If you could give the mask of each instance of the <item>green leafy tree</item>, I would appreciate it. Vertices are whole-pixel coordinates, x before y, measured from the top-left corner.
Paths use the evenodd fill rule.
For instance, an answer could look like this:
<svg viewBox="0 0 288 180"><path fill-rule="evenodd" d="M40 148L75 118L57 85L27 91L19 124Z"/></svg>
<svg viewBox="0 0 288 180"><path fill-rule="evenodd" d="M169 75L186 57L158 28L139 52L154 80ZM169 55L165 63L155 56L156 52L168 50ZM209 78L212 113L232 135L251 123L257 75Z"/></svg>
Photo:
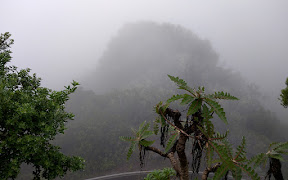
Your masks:
<svg viewBox="0 0 288 180"><path fill-rule="evenodd" d="M148 140L142 137L139 142L139 138L130 137L120 138L127 141L131 141L131 146L137 144L144 153L139 153L145 155L145 151L151 151L169 159L180 180L189 180L189 173L188 161L186 149L186 143L190 138L192 141L192 148L190 151L192 155L191 166L193 173L198 174L201 163L202 155L205 154L205 158L206 167L203 172L202 177L203 180L208 179L209 173L214 172L213 179L227 178L228 174L232 173L233 178L239 180L242 178L242 173L246 173L251 179L256 180L260 179L259 175L254 171L255 166L264 161L261 154L249 160L246 156L246 140L244 136L240 145L235 150L227 140L228 130L223 134L216 132L212 120L214 112L226 125L228 122L225 113L218 100L239 100L228 93L220 92L216 92L212 94L205 94L204 86L197 89L190 88L185 81L179 78L168 75L171 80L177 85L179 90L183 90L187 93L174 95L164 103L161 102L156 105L155 112L159 115L154 122L154 134L158 135L160 129L160 142L164 150L152 146L154 141ZM281 154L287 154L287 143L273 143L274 147L264 155L272 160L282 160ZM181 99L181 105L187 105L187 112L184 118L181 118L182 114L178 110L174 110L169 107L171 103ZM275 166L279 164L272 162L266 176L270 178L272 173L276 179L275 173L271 169L278 167L281 174L281 166ZM130 157L134 149L130 148L127 156ZM139 143L144 140L151 143ZM141 164L144 156L140 156ZM147 126L144 130L150 132Z"/></svg>
<svg viewBox="0 0 288 180"><path fill-rule="evenodd" d="M288 107L288 78L287 78L285 83L287 87L281 90L280 99L282 105L286 108Z"/></svg>
<svg viewBox="0 0 288 180"><path fill-rule="evenodd" d="M65 124L69 119L73 119L73 114L65 112L65 102L69 99L69 95L76 90L78 83L73 80L72 86L68 85L64 91L56 91L40 86L40 78L37 78L35 74L29 75L30 69L25 69L18 71L15 66L8 66L7 64L11 59L11 52L8 48L13 44L13 40L9 39L11 35L8 33L0 35L0 126L0 179L15 179L20 171L20 167L22 163L30 164L34 166L35 170L33 171L34 179L39 179L44 178L49 179L53 179L57 177L63 177L67 171L74 171L82 169L84 165L84 160L79 157L70 157L66 156L60 152L60 148L49 143L56 138L54 137L60 133L64 133L65 128Z"/></svg>

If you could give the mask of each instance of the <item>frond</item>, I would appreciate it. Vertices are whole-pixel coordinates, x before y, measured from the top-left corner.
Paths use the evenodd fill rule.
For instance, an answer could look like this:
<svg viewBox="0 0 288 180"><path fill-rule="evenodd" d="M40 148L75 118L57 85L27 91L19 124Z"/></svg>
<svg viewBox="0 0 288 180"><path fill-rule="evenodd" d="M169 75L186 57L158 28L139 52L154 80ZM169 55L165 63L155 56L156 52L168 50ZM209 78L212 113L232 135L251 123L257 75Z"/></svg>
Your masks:
<svg viewBox="0 0 288 180"><path fill-rule="evenodd" d="M172 82L173 81L178 87L178 89L182 89L187 91L192 94L192 95L196 97L194 91L196 91L188 86L187 85L187 84L184 80L179 78L180 77L176 77L169 75L168 76Z"/></svg>
<svg viewBox="0 0 288 180"><path fill-rule="evenodd" d="M275 153L272 153L268 154L268 157L280 160L281 161L283 161L284 160L282 156L283 155L278 154L280 153L277 153L273 154Z"/></svg>
<svg viewBox="0 0 288 180"><path fill-rule="evenodd" d="M241 146L240 144L237 148L236 155L234 159L235 160L238 162L241 161L246 160L246 150L245 152L246 140L244 136L242 138Z"/></svg>
<svg viewBox="0 0 288 180"><path fill-rule="evenodd" d="M210 99L205 98L204 100L212 109L225 124L228 124L224 110L220 105L219 103Z"/></svg>
<svg viewBox="0 0 288 180"><path fill-rule="evenodd" d="M157 135L159 131L159 126L160 120L159 115L154 121L153 126L153 130L155 135Z"/></svg>
<svg viewBox="0 0 288 180"><path fill-rule="evenodd" d="M250 167L250 166L238 164L238 165L244 172L248 174L249 177L253 180L260 180L260 178L258 174L254 171L255 170Z"/></svg>
<svg viewBox="0 0 288 180"><path fill-rule="evenodd" d="M273 145L276 146L272 149L275 150L277 152L282 152L282 154L286 154L288 150L288 142L281 142Z"/></svg>
<svg viewBox="0 0 288 180"><path fill-rule="evenodd" d="M242 178L242 171L240 167L236 167L235 169L231 171L232 173L233 178L236 180L241 180Z"/></svg>
<svg viewBox="0 0 288 180"><path fill-rule="evenodd" d="M217 151L221 156L220 158L222 162L231 161L231 157L226 148L226 145L225 147L223 143L222 145L214 142L210 142L213 144L214 150L215 151Z"/></svg>
<svg viewBox="0 0 288 180"><path fill-rule="evenodd" d="M183 94L184 96L180 104L183 105L189 104L191 102L195 100L195 98L190 95L186 94Z"/></svg>
<svg viewBox="0 0 288 180"><path fill-rule="evenodd" d="M127 155L127 160L129 160L131 156L134 151L136 146L136 142L132 142L129 148Z"/></svg>
<svg viewBox="0 0 288 180"><path fill-rule="evenodd" d="M169 105L169 103L163 104L163 102L161 101L153 108L155 108L155 112L158 114L161 114L162 111L162 113L165 112Z"/></svg>
<svg viewBox="0 0 288 180"><path fill-rule="evenodd" d="M141 145L145 147L150 146L156 141L148 141L144 139L143 139L138 143Z"/></svg>
<svg viewBox="0 0 288 180"><path fill-rule="evenodd" d="M224 133L226 134L220 134L218 131L212 138L212 140L216 141L215 140L221 141L227 138L228 134L229 134L229 130L228 130Z"/></svg>
<svg viewBox="0 0 288 180"><path fill-rule="evenodd" d="M223 163L229 163L231 160L231 155L230 150L226 149L228 148L223 144L219 144L214 142L211 142L214 148L214 152L215 151L219 152L217 153L219 157Z"/></svg>
<svg viewBox="0 0 288 180"><path fill-rule="evenodd" d="M137 141L137 139L138 138L134 137L120 136L119 139L123 141L127 141L132 142L133 141Z"/></svg>
<svg viewBox="0 0 288 180"><path fill-rule="evenodd" d="M170 103L178 100L184 98L184 94L179 95L180 94L174 95L165 102Z"/></svg>
<svg viewBox="0 0 288 180"><path fill-rule="evenodd" d="M247 165L252 165L253 163L253 167L256 167L262 164L263 164L265 165L268 159L268 157L265 153L261 153L259 154L254 156L248 161Z"/></svg>
<svg viewBox="0 0 288 180"><path fill-rule="evenodd" d="M174 133L176 134L171 135L169 139L165 148L165 153L166 153L171 149L178 138L179 133Z"/></svg>
<svg viewBox="0 0 288 180"><path fill-rule="evenodd" d="M279 145L279 142L273 142L269 145L269 149L274 149L275 148L274 146L276 146ZM274 148L273 147L274 147Z"/></svg>
<svg viewBox="0 0 288 180"><path fill-rule="evenodd" d="M204 120L208 120L214 117L211 116L212 111L208 108L206 104L203 104L202 107L203 107L202 110L202 115L204 118Z"/></svg>
<svg viewBox="0 0 288 180"><path fill-rule="evenodd" d="M214 94L210 94L206 96L209 98L213 99L217 99L232 100L239 100L239 99L233 96L226 92L226 93L222 91L220 92L215 92Z"/></svg>
<svg viewBox="0 0 288 180"><path fill-rule="evenodd" d="M213 123L209 120L205 118L204 119L204 124L206 128L206 131L209 137L213 137L214 133L214 127Z"/></svg>
<svg viewBox="0 0 288 180"><path fill-rule="evenodd" d="M139 130L138 130L139 133L144 128L144 126L147 126L147 124L148 124L149 127L149 123L146 124L146 121L144 121L140 124L140 126L139 126ZM146 125L145 125L146 124Z"/></svg>
<svg viewBox="0 0 288 180"><path fill-rule="evenodd" d="M183 86L187 86L187 84L184 80L179 78L180 77L176 77L169 75L167 76L171 79L170 80L177 84L177 86L180 86L178 87Z"/></svg>
<svg viewBox="0 0 288 180"><path fill-rule="evenodd" d="M201 108L202 104L202 99L197 99L193 101L190 106L187 113L187 116L191 115L195 113Z"/></svg>
<svg viewBox="0 0 288 180"><path fill-rule="evenodd" d="M131 130L136 137L138 131L135 129L131 127Z"/></svg>
<svg viewBox="0 0 288 180"><path fill-rule="evenodd" d="M154 134L153 131L145 131L145 133L144 131L142 135L141 133L141 137L139 137L140 140L145 139Z"/></svg>
<svg viewBox="0 0 288 180"><path fill-rule="evenodd" d="M144 133L149 129L150 125L148 122L147 124L145 120L140 126L139 129L139 136L142 136L143 132Z"/></svg>
<svg viewBox="0 0 288 180"><path fill-rule="evenodd" d="M233 155L233 150L232 145L226 140L228 139L223 139L222 141L225 147L226 152L227 154L230 158L231 160Z"/></svg>

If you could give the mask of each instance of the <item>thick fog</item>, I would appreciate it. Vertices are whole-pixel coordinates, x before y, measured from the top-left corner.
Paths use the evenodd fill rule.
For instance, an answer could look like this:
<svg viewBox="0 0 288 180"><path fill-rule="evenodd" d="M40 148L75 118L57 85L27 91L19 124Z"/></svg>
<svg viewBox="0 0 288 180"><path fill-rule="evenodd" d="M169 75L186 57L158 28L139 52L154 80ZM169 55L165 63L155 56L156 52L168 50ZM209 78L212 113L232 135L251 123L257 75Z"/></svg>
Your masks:
<svg viewBox="0 0 288 180"><path fill-rule="evenodd" d="M12 47L13 55L12 64L22 68L30 68L43 79L42 84L51 88L60 89L74 79L81 82L81 77L94 70L97 66L97 61L101 56L111 38L115 36L120 28L126 23L142 21L148 21L177 24L190 30L201 38L210 41L214 50L218 53L221 65L239 72L251 83L255 83L264 94L275 100L280 92L288 75L287 69L288 65L288 2L284 0L275 1L263 0L248 0L230 1L226 0L210 1L200 1L136 0L88 0L84 1L66 0L58 1L54 0L44 1L31 0L19 1L2 1L0 8L0 33L10 32L16 44Z"/></svg>

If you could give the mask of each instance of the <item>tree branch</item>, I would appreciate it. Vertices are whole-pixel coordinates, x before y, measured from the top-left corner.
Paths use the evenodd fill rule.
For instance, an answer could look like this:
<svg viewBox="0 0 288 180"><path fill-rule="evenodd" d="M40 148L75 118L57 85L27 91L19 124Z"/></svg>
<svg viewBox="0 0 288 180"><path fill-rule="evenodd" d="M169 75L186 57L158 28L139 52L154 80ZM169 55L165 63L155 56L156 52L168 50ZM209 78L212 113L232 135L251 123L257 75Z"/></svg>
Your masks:
<svg viewBox="0 0 288 180"><path fill-rule="evenodd" d="M180 170L179 164L177 160L174 156L175 148L172 148L172 150L170 152L166 153L163 152L157 148L151 146L147 146L146 148L145 146L145 149L156 153L160 155L161 156L167 158L165 157L169 158L171 164L175 171L176 171L177 175L178 176L179 176L181 171Z"/></svg>
<svg viewBox="0 0 288 180"><path fill-rule="evenodd" d="M157 148L150 146L145 147L146 150L152 151L158 154L163 157L168 157L168 154L163 152Z"/></svg>
<svg viewBox="0 0 288 180"><path fill-rule="evenodd" d="M207 180L208 176L210 172L216 172L216 171L220 166L222 164L218 163L212 167L206 167L206 168L203 173L202 176L202 180Z"/></svg>

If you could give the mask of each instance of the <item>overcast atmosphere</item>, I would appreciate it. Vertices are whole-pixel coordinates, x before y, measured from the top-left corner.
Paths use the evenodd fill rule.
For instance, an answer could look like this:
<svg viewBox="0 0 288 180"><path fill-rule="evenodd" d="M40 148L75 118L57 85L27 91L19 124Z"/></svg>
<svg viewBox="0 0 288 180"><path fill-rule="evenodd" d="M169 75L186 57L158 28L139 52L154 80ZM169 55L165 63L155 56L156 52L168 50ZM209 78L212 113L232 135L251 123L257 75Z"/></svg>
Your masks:
<svg viewBox="0 0 288 180"><path fill-rule="evenodd" d="M180 25L192 31L201 38L210 41L214 49L218 53L221 66L230 67L235 71L239 71L248 82L257 84L267 97L273 93L272 99L277 98L280 91L284 86L285 79L288 75L287 71L288 63L288 2L284 0L278 1L260 0L228 1L222 0L210 2L199 1L135 0L127 0L65 1L3 1L0 8L1 22L0 33L10 32L16 44L12 47L13 55L12 64L22 68L29 68L43 79L42 85L52 88L61 89L73 79L81 82L81 77L86 73L94 70L110 39L115 36L121 27L127 23L142 21L150 21Z"/></svg>
<svg viewBox="0 0 288 180"><path fill-rule="evenodd" d="M240 71L250 82L254 82L264 88L280 89L287 75L288 59L288 5L287 1L248 1L201 1L155 1L125 0L67 1L38 1L2 1L0 9L1 21L0 32L10 32L15 42L13 49L13 64L21 68L29 67L41 77L44 85L60 88L63 84L67 84L72 78L76 79L84 72L90 70L97 65L97 61L110 38L126 23L144 20L159 22L167 22L182 25L201 37L210 41L220 57L220 61L226 66L231 67L236 71Z"/></svg>
<svg viewBox="0 0 288 180"><path fill-rule="evenodd" d="M218 53L221 66L232 68L235 72L239 71L248 82L256 84L267 97L273 93L272 99L277 98L280 91L284 86L285 79L288 75L287 71L288 63L288 2L284 0L278 1L261 0L229 1L222 0L210 2L205 1L187 1L147 0L143 1L137 0L128 0L66 1L30 1L3 1L0 8L1 22L0 33L10 32L16 44L12 47L13 55L12 64L22 68L29 68L43 79L42 85L52 88L61 89L73 79L81 82L81 77L87 72L93 71L97 65L97 61L101 56L111 38L115 36L120 28L127 23L142 21L150 21L180 25L190 30L202 38L210 41L214 49Z"/></svg>
<svg viewBox="0 0 288 180"><path fill-rule="evenodd" d="M52 179L65 175L64 180L77 180L125 172L153 170L165 167L173 167L172 171L179 179L188 180L188 172L192 170L191 178L202 171L202 179L208 178L209 172L215 172L214 178L230 175L240 177L239 174L251 171L243 179L262 179L270 173L277 179L274 170L281 174L281 163L284 177L288 177L288 161L282 161L281 155L288 151L288 0L216 0L212 1L190 0L21 0L2 0L0 7L0 133L0 179L32 179L32 176L41 176L45 179ZM40 85L57 91L50 91L39 87L38 81L22 71L13 70L9 65L14 65L21 69L29 68L42 79ZM4 32L9 32L15 43L11 46L12 58L10 63L9 34ZM65 88L73 80L79 81L80 87L76 89L77 83ZM257 163L261 161L268 164L270 169ZM233 149L238 145L236 156L232 157ZM268 145L273 142L284 142L279 144ZM256 157L254 167L252 156Z"/></svg>

